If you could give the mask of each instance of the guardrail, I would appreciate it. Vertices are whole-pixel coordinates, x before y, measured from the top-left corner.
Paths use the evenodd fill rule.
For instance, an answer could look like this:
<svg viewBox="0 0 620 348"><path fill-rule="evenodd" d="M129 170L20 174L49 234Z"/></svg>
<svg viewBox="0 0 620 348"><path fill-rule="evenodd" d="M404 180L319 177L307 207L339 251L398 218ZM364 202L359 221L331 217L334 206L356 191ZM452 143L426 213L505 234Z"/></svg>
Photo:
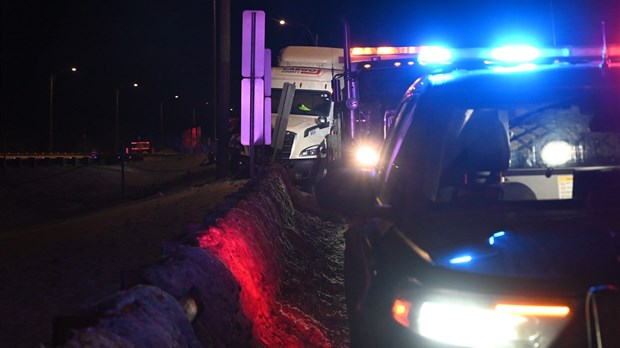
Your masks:
<svg viewBox="0 0 620 348"><path fill-rule="evenodd" d="M0 168L17 167L15 168L28 167L53 166L61 166L96 165L107 165L120 163L121 157L116 154L101 154L97 155L83 154L37 154L9 153L7 154L0 154ZM139 161L143 160L143 156L138 154L127 154L124 159L126 162Z"/></svg>

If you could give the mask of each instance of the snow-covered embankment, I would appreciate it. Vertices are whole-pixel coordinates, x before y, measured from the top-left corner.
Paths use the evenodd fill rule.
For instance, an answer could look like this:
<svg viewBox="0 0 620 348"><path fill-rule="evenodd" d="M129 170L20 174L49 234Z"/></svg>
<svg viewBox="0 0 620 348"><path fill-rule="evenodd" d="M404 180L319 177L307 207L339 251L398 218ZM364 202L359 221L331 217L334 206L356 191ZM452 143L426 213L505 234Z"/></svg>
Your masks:
<svg viewBox="0 0 620 348"><path fill-rule="evenodd" d="M115 294L106 301L62 321L56 333L59 343L70 347L95 346L144 347L162 346L177 347L346 347L346 322L343 297L342 266L343 236L346 226L343 222L328 218L315 205L311 196L297 190L280 167L274 165L233 195L218 209L207 213L203 226L198 226L183 240L166 243L161 261L140 271L141 281L133 287Z"/></svg>

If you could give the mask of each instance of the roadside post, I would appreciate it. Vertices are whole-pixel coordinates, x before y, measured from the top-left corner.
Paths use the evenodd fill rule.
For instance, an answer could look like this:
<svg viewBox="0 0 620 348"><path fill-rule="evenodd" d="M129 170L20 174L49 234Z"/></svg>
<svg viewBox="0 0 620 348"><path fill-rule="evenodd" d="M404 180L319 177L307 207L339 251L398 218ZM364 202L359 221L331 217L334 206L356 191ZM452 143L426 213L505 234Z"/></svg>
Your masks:
<svg viewBox="0 0 620 348"><path fill-rule="evenodd" d="M277 118L276 119L273 132L273 138L272 145L274 149L272 159L275 160L277 151L282 149L288 123L288 120L295 92L295 85L286 81L283 85L282 94L279 101Z"/></svg>
<svg viewBox="0 0 620 348"><path fill-rule="evenodd" d="M270 51L265 49L265 11L245 10L243 14L242 41L242 64L241 99L241 144L249 147L250 177L254 178L255 162L255 145L269 145L271 141L271 120L267 115L271 108L270 89L271 83L265 80L265 70L270 69ZM269 110L265 107L269 105Z"/></svg>

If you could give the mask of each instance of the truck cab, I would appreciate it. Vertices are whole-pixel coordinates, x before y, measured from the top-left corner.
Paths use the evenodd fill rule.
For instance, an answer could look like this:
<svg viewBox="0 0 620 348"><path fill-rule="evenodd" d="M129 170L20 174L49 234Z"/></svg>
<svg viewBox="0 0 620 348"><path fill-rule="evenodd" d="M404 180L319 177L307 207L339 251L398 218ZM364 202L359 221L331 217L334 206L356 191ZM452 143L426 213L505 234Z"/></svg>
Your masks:
<svg viewBox="0 0 620 348"><path fill-rule="evenodd" d="M325 140L334 124L334 104L332 100L332 79L343 72L343 50L339 48L304 46L291 46L283 49L278 56L278 66L272 68L271 78L272 88L272 127L276 125L281 95L285 83L292 83L295 87L295 92L287 122L286 131L282 148L275 150L275 161L283 164L297 183L312 183L322 176L324 170L325 146Z"/></svg>

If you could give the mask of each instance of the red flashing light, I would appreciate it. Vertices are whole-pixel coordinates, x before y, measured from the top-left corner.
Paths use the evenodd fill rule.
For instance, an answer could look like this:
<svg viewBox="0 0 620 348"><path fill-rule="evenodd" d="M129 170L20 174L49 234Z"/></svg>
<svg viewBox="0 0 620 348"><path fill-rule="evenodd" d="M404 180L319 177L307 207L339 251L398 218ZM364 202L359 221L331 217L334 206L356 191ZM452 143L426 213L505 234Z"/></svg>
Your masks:
<svg viewBox="0 0 620 348"><path fill-rule="evenodd" d="M380 47L356 47L351 49L351 56L360 56L383 55L403 55L416 54L420 52L421 46L408 46L404 47L386 46Z"/></svg>

